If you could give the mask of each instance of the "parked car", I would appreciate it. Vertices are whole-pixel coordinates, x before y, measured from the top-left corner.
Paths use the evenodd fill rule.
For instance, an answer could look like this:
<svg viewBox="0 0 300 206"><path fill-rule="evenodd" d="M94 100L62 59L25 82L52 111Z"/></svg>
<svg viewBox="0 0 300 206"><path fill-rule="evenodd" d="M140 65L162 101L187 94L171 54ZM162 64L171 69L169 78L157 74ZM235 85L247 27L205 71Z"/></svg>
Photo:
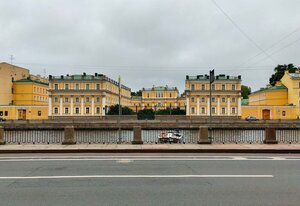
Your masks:
<svg viewBox="0 0 300 206"><path fill-rule="evenodd" d="M257 121L258 119L254 116L248 116L248 118L247 116L245 120L248 121Z"/></svg>

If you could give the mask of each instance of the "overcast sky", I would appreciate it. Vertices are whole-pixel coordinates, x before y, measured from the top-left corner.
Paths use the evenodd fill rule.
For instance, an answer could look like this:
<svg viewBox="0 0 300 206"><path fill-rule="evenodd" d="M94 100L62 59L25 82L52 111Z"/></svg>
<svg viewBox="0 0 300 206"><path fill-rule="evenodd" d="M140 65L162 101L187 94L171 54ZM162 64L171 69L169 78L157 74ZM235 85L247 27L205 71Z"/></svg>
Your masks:
<svg viewBox="0 0 300 206"><path fill-rule="evenodd" d="M134 91L146 87L163 85L176 86L183 92L186 75L206 74L211 69L215 69L216 74L242 75L242 83L251 87L255 90L265 86L276 65L292 63L300 67L300 0L294 0L121 0L0 0L0 61L10 62L10 54L15 57L13 63L30 69L33 74L52 75L87 73L102 73L114 79L121 75L124 84L130 87Z"/></svg>

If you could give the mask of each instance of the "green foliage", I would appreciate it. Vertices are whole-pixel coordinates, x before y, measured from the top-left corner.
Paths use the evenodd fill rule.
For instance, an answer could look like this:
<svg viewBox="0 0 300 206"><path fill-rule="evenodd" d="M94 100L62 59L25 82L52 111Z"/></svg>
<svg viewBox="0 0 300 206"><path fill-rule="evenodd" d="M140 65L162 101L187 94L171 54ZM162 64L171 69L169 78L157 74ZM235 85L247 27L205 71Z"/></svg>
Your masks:
<svg viewBox="0 0 300 206"><path fill-rule="evenodd" d="M242 98L244 99L248 99L248 96L251 92L251 88L247 86L243 85L241 87Z"/></svg>
<svg viewBox="0 0 300 206"><path fill-rule="evenodd" d="M274 72L275 70L275 74L273 74L269 80L269 83L273 86L275 86L276 82L280 80L283 76L285 71L287 70L290 72L288 73L293 73L298 69L300 69L296 67L292 64L287 64L289 65L283 64L285 65L277 65L277 67L275 67Z"/></svg>
<svg viewBox="0 0 300 206"><path fill-rule="evenodd" d="M131 96L142 96L142 91L140 89L139 91L133 92L131 92Z"/></svg>
<svg viewBox="0 0 300 206"><path fill-rule="evenodd" d="M109 110L107 114L110 115L118 115L119 113L119 105L117 104L115 105L113 105L109 107ZM122 110L122 115L132 115L134 114L133 110L128 107L122 107L121 112Z"/></svg>
<svg viewBox="0 0 300 206"><path fill-rule="evenodd" d="M153 110L151 109L142 109L144 110L140 110L137 114L138 121L139 120L151 120L155 119L155 114Z"/></svg>
<svg viewBox="0 0 300 206"><path fill-rule="evenodd" d="M160 110L156 111L156 115L184 115L186 114L185 110L181 110L178 106L177 108L174 108L170 110L170 108Z"/></svg>

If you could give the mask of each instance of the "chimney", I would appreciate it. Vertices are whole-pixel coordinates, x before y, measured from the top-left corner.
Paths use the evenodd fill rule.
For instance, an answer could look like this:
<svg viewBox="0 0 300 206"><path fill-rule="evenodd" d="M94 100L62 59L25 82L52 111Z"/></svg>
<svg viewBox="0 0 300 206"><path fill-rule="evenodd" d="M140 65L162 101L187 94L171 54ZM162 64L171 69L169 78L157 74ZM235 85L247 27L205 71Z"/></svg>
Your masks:
<svg viewBox="0 0 300 206"><path fill-rule="evenodd" d="M186 80L189 80L189 75L186 75Z"/></svg>
<svg viewBox="0 0 300 206"><path fill-rule="evenodd" d="M83 76L86 76L86 73L84 71Z"/></svg>
<svg viewBox="0 0 300 206"><path fill-rule="evenodd" d="M61 75L61 79L64 79L64 77L65 76Z"/></svg>

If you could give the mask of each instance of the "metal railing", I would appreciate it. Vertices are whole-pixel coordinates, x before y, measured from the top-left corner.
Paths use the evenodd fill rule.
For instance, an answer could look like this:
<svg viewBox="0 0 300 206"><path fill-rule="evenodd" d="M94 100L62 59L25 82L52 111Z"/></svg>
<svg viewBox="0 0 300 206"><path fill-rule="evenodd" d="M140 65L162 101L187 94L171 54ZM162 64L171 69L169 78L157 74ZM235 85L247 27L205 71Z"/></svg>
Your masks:
<svg viewBox="0 0 300 206"><path fill-rule="evenodd" d="M63 130L43 129L33 130L35 129L29 130L19 129L21 130L5 130L4 135L4 140L6 143L15 144L29 144L29 143L33 144L37 143L38 144L58 144L62 143L64 136L64 132Z"/></svg>
<svg viewBox="0 0 300 206"><path fill-rule="evenodd" d="M276 140L281 143L300 143L300 129L277 129L276 132Z"/></svg>
<svg viewBox="0 0 300 206"><path fill-rule="evenodd" d="M265 133L264 129L214 129L211 131L212 137L212 142L215 143L263 143L265 137Z"/></svg>
<svg viewBox="0 0 300 206"><path fill-rule="evenodd" d="M115 144L119 143L119 136L118 129L105 130L103 129L81 129L79 130L75 130L75 142L78 143L86 143L90 144L95 143L109 144L110 143ZM126 144L130 143L133 139L133 131L131 130L121 130L121 143Z"/></svg>

